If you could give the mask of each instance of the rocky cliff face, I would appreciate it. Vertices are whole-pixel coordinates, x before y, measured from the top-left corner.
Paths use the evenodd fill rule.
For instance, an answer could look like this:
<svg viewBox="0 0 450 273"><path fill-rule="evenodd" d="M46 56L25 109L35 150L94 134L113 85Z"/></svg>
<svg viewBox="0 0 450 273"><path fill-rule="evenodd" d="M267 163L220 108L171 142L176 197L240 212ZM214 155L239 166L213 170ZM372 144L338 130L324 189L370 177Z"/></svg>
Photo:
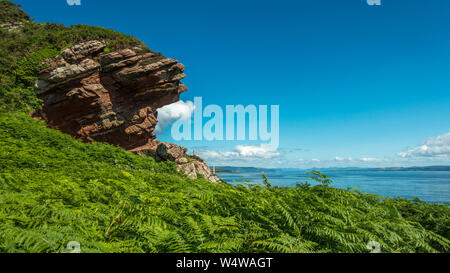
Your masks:
<svg viewBox="0 0 450 273"><path fill-rule="evenodd" d="M151 147L154 139L153 131L157 123L157 109L165 105L178 101L180 93L188 89L179 81L184 78L183 65L172 59L166 58L160 54L152 52L145 52L140 48L130 48L115 52L105 53L106 44L100 41L92 41L77 45L64 51L61 56L49 61L50 66L39 73L39 80L36 85L36 91L45 102L41 114L46 121L49 127L55 128L89 142L96 141L105 142L131 150L137 151Z"/></svg>
<svg viewBox="0 0 450 273"><path fill-rule="evenodd" d="M36 85L36 92L44 101L43 110L34 114L44 119L49 127L54 128L88 142L106 142L137 153L150 155L160 160L172 160L181 165L191 163L180 158L185 158L186 149L174 159L172 155L165 158L164 153L157 153L157 148L161 143L154 141L156 137L153 133L157 123L157 109L163 106L178 101L181 93L188 89L179 81L185 77L184 66L177 61L138 47L109 52L104 42L95 40L76 45L63 51L61 55L46 62L48 67L42 70L38 75L38 81ZM207 173L206 178L211 175Z"/></svg>

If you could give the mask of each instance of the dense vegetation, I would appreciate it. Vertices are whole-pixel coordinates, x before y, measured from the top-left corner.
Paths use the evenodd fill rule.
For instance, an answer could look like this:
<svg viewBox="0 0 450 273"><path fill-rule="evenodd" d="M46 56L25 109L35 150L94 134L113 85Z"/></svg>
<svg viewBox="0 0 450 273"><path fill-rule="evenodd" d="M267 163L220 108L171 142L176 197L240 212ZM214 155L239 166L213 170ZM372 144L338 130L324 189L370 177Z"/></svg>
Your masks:
<svg viewBox="0 0 450 273"><path fill-rule="evenodd" d="M19 111L36 109L40 107L40 101L36 96L34 92L34 84L36 80L35 74L42 68L38 65L46 59L57 56L63 50L77 43L94 39L103 40L108 44L106 51L132 46L140 46L145 50L149 50L141 41L126 35L116 32L112 30L84 25L79 25L68 27L61 24L46 23L40 24L30 20L28 16L14 4L8 1L0 0L0 24L10 23L14 19L23 24L18 31L9 31L5 28L0 28L0 111Z"/></svg>
<svg viewBox="0 0 450 273"><path fill-rule="evenodd" d="M23 114L2 114L0 118L0 244L0 252L62 252L69 241L80 241L83 252L259 252L263 251L286 252L365 252L368 241L378 241L385 252L447 252L449 247L449 207L402 199L393 199L333 188L327 185L329 178L311 175L324 184L316 186L301 184L294 188L273 188L267 180L264 186L213 184L203 179L189 180L177 174L171 163L156 163L150 158L144 158L105 144L83 144L59 132L45 128L42 122L33 120Z"/></svg>
<svg viewBox="0 0 450 273"><path fill-rule="evenodd" d="M0 24L21 22L23 20L30 20L30 19L29 15L22 10L20 5L16 5L13 3L9 1L0 1Z"/></svg>
<svg viewBox="0 0 450 273"><path fill-rule="evenodd" d="M177 173L173 163L157 163L151 158L141 157L106 144L85 144L57 131L46 128L44 123L30 118L27 112L40 106L32 86L39 63L44 59L55 55L72 43L98 36L111 41L110 47L121 46L115 42L120 35L108 30L83 26L68 28L64 26L48 24L37 24L29 20L10 2L0 1L1 8L0 18L20 18L25 24L20 32L0 31L0 154L0 252L65 252L69 241L79 241L82 252L370 252L366 247L369 241L380 242L383 252L450 252L450 206L424 203L418 200L395 199L362 193L355 189L344 190L332 188L331 179L317 172L309 174L317 187L304 183L292 188L272 187L265 177L262 185L243 184L234 186L225 183L213 184L203 179L191 180ZM10 8L13 15L7 16L4 7ZM128 37L123 39L133 43L138 41Z"/></svg>

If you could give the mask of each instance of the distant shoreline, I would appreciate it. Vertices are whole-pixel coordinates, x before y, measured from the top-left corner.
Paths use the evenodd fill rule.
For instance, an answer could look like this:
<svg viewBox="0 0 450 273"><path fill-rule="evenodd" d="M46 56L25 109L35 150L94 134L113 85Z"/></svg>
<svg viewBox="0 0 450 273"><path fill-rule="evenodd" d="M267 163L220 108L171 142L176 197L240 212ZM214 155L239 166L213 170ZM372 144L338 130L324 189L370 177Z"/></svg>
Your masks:
<svg viewBox="0 0 450 273"><path fill-rule="evenodd" d="M330 171L381 171L379 172L388 171L399 171L397 172L406 171L450 171L450 166L425 166L421 167L396 167L374 168L359 168L355 167L341 168L314 168L312 169L325 172ZM284 168L267 168L245 167L223 166L219 167L216 167L216 173L232 173L251 172L272 171L279 170L306 171L313 170L311 169L306 169Z"/></svg>
<svg viewBox="0 0 450 273"><path fill-rule="evenodd" d="M216 168L215 171L217 173L234 173L233 170L224 169Z"/></svg>

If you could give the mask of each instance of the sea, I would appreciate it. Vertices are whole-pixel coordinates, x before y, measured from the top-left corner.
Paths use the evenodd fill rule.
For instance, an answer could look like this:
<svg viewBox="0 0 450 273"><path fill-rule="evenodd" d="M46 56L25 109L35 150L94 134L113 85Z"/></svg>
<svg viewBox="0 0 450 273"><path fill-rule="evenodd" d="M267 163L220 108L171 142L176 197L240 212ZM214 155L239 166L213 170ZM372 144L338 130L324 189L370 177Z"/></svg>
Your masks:
<svg viewBox="0 0 450 273"><path fill-rule="evenodd" d="M423 201L434 203L450 203L450 171L382 171L360 170L327 170L322 172L327 175L333 180L332 187L345 189L350 188L356 188L363 192L380 195L388 197L401 197L409 199L418 198ZM313 185L318 184L308 179L305 174L306 171L290 169L266 169L240 168L230 173L216 173L220 178L232 184L241 183L258 183L262 184L262 174L266 175L273 186L292 187L299 183L307 182Z"/></svg>

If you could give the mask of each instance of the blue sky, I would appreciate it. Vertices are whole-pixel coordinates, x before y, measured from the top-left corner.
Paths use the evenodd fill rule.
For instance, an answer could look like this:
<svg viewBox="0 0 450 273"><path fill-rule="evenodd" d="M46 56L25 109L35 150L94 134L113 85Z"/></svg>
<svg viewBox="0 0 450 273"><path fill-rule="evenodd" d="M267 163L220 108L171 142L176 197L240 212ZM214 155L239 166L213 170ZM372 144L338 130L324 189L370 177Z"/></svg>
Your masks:
<svg viewBox="0 0 450 273"><path fill-rule="evenodd" d="M203 104L232 105L280 105L280 147L278 151L265 154L261 149L249 156L236 149L239 144L257 148L260 142L214 141L183 141L179 143L204 156L210 164L273 167L398 166L450 164L450 67L450 0L381 0L382 6L370 6L363 0L255 1L251 0L203 1L198 0L138 1L81 0L82 6L68 6L65 0L40 1L32 0L16 0L37 22L55 22L67 25L86 24L111 28L139 38L152 49L185 64L187 77L183 82L190 90L181 96L183 101L191 101L196 97L203 97ZM172 142L169 129L159 139Z"/></svg>

